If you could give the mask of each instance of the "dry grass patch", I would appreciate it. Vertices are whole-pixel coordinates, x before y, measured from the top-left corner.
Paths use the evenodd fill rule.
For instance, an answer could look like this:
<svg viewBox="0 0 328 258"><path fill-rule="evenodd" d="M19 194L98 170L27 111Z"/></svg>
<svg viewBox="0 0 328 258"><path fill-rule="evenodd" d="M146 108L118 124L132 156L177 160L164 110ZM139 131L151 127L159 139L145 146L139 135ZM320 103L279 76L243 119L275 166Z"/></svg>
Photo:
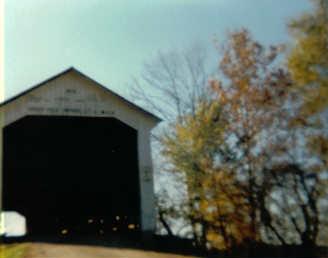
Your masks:
<svg viewBox="0 0 328 258"><path fill-rule="evenodd" d="M0 258L24 258L27 250L27 244L0 244Z"/></svg>

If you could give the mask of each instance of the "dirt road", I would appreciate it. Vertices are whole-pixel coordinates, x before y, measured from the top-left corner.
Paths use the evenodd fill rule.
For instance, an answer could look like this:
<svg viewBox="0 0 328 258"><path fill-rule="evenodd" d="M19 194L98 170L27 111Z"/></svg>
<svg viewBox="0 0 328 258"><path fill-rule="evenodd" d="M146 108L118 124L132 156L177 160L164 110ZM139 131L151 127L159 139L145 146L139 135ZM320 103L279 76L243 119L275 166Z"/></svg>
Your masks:
<svg viewBox="0 0 328 258"><path fill-rule="evenodd" d="M28 245L27 251L24 258L186 258L189 256L184 256L146 251L127 249L97 247L95 247L72 245L34 243Z"/></svg>

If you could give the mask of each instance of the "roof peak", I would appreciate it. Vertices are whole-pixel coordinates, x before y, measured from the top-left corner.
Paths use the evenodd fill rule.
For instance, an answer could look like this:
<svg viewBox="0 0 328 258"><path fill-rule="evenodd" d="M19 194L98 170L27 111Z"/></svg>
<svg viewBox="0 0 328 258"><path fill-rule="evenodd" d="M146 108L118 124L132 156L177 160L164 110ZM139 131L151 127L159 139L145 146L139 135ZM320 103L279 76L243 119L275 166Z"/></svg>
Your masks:
<svg viewBox="0 0 328 258"><path fill-rule="evenodd" d="M98 86L102 88L108 92L109 93L117 97L128 104L129 105L135 108L152 117L159 122L163 120L150 112L142 108L111 90L95 80L82 72L76 68L72 66L42 81L31 87L8 99L7 99L0 103L0 107L2 107L8 104L36 89L44 85L49 82L58 78L70 72L75 72L88 80L93 82Z"/></svg>

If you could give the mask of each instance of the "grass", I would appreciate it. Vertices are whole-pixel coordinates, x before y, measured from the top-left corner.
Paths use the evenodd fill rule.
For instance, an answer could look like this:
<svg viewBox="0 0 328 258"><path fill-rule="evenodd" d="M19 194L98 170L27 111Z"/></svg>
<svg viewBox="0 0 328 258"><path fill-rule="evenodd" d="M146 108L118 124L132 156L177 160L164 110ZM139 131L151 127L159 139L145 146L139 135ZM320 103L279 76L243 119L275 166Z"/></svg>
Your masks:
<svg viewBox="0 0 328 258"><path fill-rule="evenodd" d="M27 245L25 244L0 244L0 258L24 258L27 248Z"/></svg>

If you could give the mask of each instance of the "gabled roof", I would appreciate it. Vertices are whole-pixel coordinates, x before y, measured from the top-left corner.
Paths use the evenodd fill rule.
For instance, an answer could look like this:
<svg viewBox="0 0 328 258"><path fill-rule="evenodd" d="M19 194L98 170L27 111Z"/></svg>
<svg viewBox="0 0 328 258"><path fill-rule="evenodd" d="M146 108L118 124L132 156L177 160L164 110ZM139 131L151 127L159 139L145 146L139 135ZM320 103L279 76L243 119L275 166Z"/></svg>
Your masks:
<svg viewBox="0 0 328 258"><path fill-rule="evenodd" d="M36 89L41 87L45 85L45 84L62 76L68 73L73 71L77 73L88 80L89 80L93 82L99 87L103 89L109 93L115 96L124 102L128 105L147 115L151 117L159 122L163 120L162 119L146 110L140 107L123 97L111 90L101 84L100 83L74 68L75 67L71 67L67 69L43 81L12 97L0 103L0 107L2 107L29 93Z"/></svg>

